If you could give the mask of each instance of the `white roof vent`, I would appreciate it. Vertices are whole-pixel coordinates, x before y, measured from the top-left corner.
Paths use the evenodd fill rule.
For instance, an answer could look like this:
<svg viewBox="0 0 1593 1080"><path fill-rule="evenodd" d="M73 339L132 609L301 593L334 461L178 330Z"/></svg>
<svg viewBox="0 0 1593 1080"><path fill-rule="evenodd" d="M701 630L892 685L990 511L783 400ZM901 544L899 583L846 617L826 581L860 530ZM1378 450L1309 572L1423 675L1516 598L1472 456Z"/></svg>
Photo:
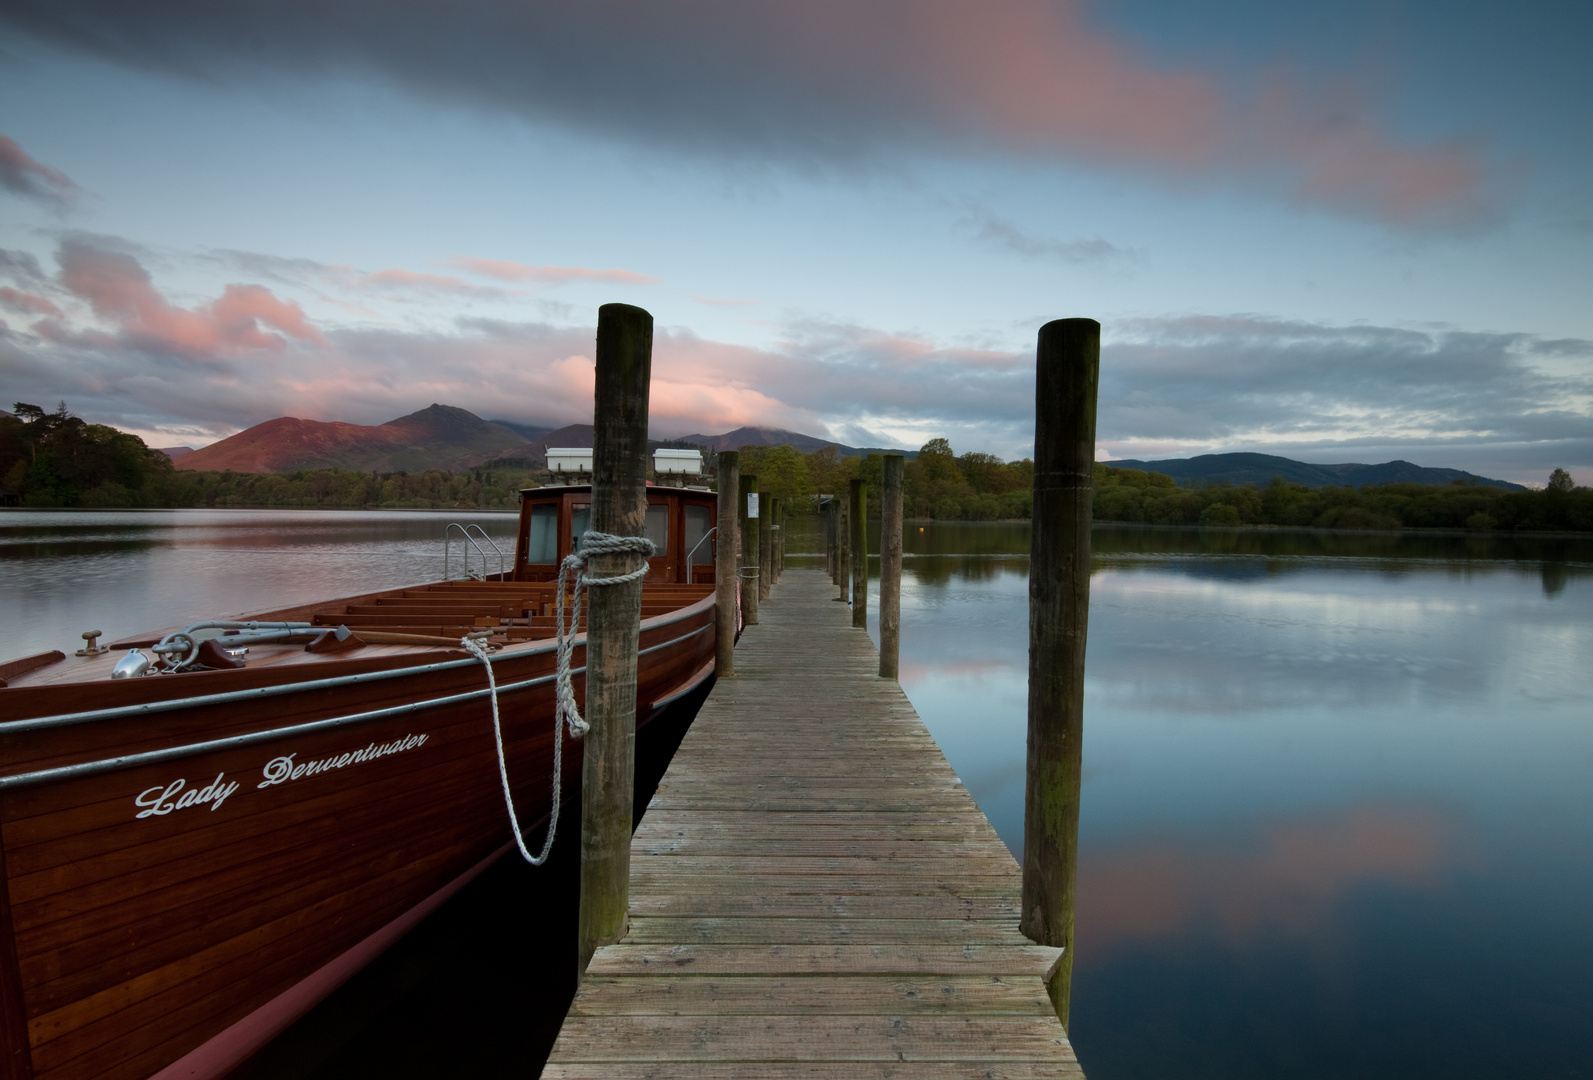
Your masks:
<svg viewBox="0 0 1593 1080"><path fill-rule="evenodd" d="M701 452L694 449L657 449L654 454L654 472L659 475L676 475L699 476L703 474L703 462Z"/></svg>
<svg viewBox="0 0 1593 1080"><path fill-rule="evenodd" d="M589 448L551 448L547 450L547 466L551 472L569 474L590 474L593 470L593 450Z"/></svg>

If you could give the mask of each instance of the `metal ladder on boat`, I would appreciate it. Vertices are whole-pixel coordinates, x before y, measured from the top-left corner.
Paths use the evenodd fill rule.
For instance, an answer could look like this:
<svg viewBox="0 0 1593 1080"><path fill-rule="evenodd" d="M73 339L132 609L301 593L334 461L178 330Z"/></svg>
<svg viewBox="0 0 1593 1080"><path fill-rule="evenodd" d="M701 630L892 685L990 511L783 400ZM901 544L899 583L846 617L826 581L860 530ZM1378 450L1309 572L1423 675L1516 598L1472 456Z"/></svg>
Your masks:
<svg viewBox="0 0 1593 1080"><path fill-rule="evenodd" d="M451 522L446 526L444 540L445 554L444 581L453 580L449 572L453 531L458 530L464 542L463 556L465 579L486 581L488 572L487 552L472 535L472 531L494 551L499 563L499 580L507 580L507 566L504 553L479 525L473 523L463 524ZM479 574L473 574L470 569L470 551L472 547L481 556L481 570Z"/></svg>

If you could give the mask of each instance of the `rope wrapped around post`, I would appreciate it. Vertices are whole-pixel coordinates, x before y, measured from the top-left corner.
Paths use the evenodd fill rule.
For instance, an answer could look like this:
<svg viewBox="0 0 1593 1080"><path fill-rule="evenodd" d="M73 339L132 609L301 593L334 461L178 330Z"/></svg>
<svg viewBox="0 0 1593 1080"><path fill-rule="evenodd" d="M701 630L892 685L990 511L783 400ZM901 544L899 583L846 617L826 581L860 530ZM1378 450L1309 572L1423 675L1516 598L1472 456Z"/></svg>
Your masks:
<svg viewBox="0 0 1593 1080"><path fill-rule="evenodd" d="M588 730L588 723L581 717L573 690L572 662L574 638L579 625L582 587L626 584L644 578L650 569L647 560L654 554L655 545L645 537L620 537L588 530L581 538L578 549L560 563L556 584L556 703L554 720L551 807L549 824L541 853L533 856L525 845L509 783L494 672L486 649L477 637L465 637L460 644L485 664L489 684L493 726L501 783L512 830L519 852L529 864L539 867L546 862L554 841L561 805L562 756L563 730L567 727L571 738L580 739ZM634 552L644 556L639 568L625 574L591 578L582 569L590 555ZM569 571L577 571L571 591L570 619L566 622L566 582Z"/></svg>

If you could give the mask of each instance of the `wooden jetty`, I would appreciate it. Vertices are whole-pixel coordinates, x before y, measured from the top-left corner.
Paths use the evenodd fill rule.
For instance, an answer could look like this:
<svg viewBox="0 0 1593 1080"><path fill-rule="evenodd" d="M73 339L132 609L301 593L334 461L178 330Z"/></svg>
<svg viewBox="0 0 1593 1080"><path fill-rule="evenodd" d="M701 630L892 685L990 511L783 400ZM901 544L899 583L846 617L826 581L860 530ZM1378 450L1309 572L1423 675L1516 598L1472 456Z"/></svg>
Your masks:
<svg viewBox="0 0 1593 1080"><path fill-rule="evenodd" d="M1062 950L1035 945L1019 931L1022 872L944 758L896 681L877 677L878 655L822 571L792 569L735 650L735 678L719 681L678 752L632 840L628 935L596 951L543 1074L549 1080L796 1077L1079 1078L1083 1076L1044 985Z"/></svg>

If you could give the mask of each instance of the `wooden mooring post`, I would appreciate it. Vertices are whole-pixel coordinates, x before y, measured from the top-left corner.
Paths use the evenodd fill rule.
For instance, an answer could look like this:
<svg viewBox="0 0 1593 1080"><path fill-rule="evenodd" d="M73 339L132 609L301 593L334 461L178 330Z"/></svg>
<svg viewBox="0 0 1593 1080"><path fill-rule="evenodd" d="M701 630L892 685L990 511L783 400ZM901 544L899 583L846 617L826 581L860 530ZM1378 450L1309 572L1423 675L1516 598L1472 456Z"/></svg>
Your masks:
<svg viewBox="0 0 1593 1080"><path fill-rule="evenodd" d="M590 726L584 746L578 947L578 974L583 974L596 948L623 939L627 924L633 803L638 644L642 605L642 581L588 589L585 689L585 718ZM646 507L647 434L653 318L647 311L622 303L601 306L597 330L591 530L619 537L643 536ZM637 568L639 554L621 552L590 555L587 571L594 578L625 575Z"/></svg>
<svg viewBox="0 0 1593 1080"><path fill-rule="evenodd" d="M900 599L903 535L903 482L904 460L902 455L888 454L884 456L881 501L880 576L880 645L879 674L881 678L898 679L900 635Z"/></svg>
<svg viewBox="0 0 1593 1080"><path fill-rule="evenodd" d="M824 522L827 560L826 570L832 584L839 585L839 533L838 498L832 494L824 508Z"/></svg>
<svg viewBox="0 0 1593 1080"><path fill-rule="evenodd" d="M866 481L853 478L849 483L850 544L852 575L852 626L866 629L868 599L867 579L868 565L867 546Z"/></svg>
<svg viewBox="0 0 1593 1080"><path fill-rule="evenodd" d="M759 491L760 513L758 523L759 538L758 543L758 590L760 602L768 598L772 584L773 548L774 534L773 530L774 510L774 498L766 491Z"/></svg>
<svg viewBox="0 0 1593 1080"><path fill-rule="evenodd" d="M1028 736L1021 929L1036 943L1065 949L1046 987L1064 1028L1068 1025L1073 947L1082 754L1083 699L1090 570L1090 540L1100 327L1093 319L1074 318L1049 322L1038 332L1034 495L1030 582Z"/></svg>
<svg viewBox="0 0 1593 1080"><path fill-rule="evenodd" d="M850 559L849 510L845 494L838 494L836 498L837 530L837 584L839 588L838 601L849 602L851 589L851 564Z"/></svg>
<svg viewBox="0 0 1593 1080"><path fill-rule="evenodd" d="M736 589L738 544L740 535L738 507L739 481L739 451L723 451L718 456L718 506L715 557L716 603L716 679L734 678L734 653L738 611Z"/></svg>
<svg viewBox="0 0 1593 1080"><path fill-rule="evenodd" d="M738 487L740 493L738 511L740 522L741 556L739 569L742 621L745 626L756 625L758 621L759 587L759 539L758 478L754 475L741 475Z"/></svg>

